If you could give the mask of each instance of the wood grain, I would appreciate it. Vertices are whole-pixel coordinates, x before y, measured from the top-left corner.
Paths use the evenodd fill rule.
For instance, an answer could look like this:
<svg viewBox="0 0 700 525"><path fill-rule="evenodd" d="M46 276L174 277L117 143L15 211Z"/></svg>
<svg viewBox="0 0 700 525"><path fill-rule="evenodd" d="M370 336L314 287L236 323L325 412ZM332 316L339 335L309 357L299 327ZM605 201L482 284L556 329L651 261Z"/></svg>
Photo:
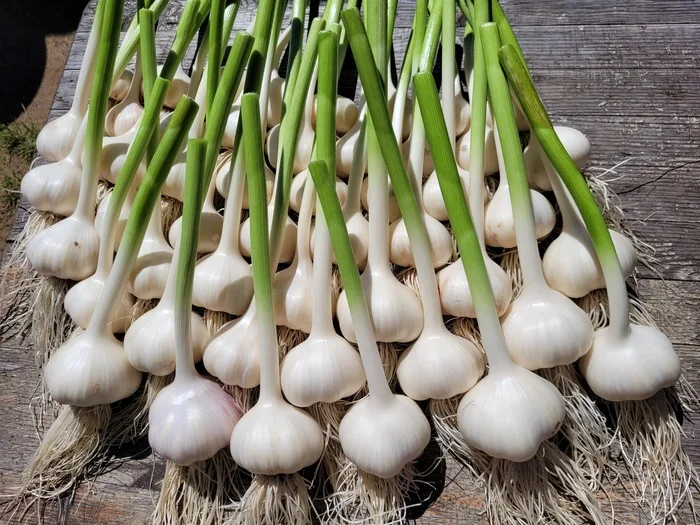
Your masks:
<svg viewBox="0 0 700 525"><path fill-rule="evenodd" d="M541 94L556 123L577 127L589 135L593 148L588 170L596 173L626 161L606 176L612 188L620 194L622 205L635 230L656 249L657 264L654 272L640 267L639 293L651 308L660 327L674 342L689 381L700 390L700 265L700 231L698 227L700 162L700 3L696 0L622 0L614 3L566 0L503 0L504 7L516 29ZM82 484L64 517L67 523L148 524L165 466L151 455L138 460L130 460L90 484ZM4 343L0 353L0 433L5 441L0 460L0 495L12 492L38 441L28 407L38 380L31 348L26 342ZM470 482L452 460L447 462L445 487L439 499L416 521L427 525L454 525L486 523L481 489ZM50 117L61 115L69 107L96 4L91 2L83 15ZM172 40L183 0L170 0L157 32L158 57L162 61ZM410 27L413 3L400 1L394 47L400 61ZM630 495L616 494L618 523L642 524L647 522ZM693 425L686 422L685 448L694 462L700 460L700 438L692 435ZM255 2L244 0L235 26L242 30L253 20ZM20 209L7 248L15 240L28 216L26 207ZM58 506L45 508L46 523L58 522ZM124 30L136 4L130 0L126 4ZM190 46L185 64L193 59L195 44ZM36 516L29 514L24 522L36 523Z"/></svg>

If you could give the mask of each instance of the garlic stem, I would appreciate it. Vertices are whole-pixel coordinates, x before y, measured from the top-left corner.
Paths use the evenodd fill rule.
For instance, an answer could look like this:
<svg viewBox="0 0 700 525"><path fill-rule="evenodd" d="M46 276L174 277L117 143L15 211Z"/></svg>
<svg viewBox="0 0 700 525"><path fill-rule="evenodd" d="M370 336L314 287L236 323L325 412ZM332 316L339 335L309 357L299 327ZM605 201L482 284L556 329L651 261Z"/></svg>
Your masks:
<svg viewBox="0 0 700 525"><path fill-rule="evenodd" d="M213 100L220 78L220 72L224 48L223 41L225 0L212 0L211 8L208 27L209 61L209 67L207 73L207 91L209 95L206 101L206 108L207 116L211 114Z"/></svg>
<svg viewBox="0 0 700 525"><path fill-rule="evenodd" d="M97 61L90 98L91 102L91 109L87 117L88 121L86 134L85 155L81 179L79 196L74 217L86 220L93 221L95 213L97 184L99 179L99 162L104 132L104 124L107 110L112 68L116 57L123 7L123 0L102 0L106 3L100 24L99 47L97 54Z"/></svg>
<svg viewBox="0 0 700 525"><path fill-rule="evenodd" d="M591 236L603 273L608 294L611 330L620 341L630 333L629 304L625 280L616 251L605 220L586 182L558 137L530 78L525 65L519 58L516 48L509 44L499 51L501 62L511 84L544 151L569 191L578 209Z"/></svg>
<svg viewBox="0 0 700 525"><path fill-rule="evenodd" d="M374 333L359 274L340 206L335 193L334 182L325 162L320 160L311 161L309 169L315 185L328 226L335 253L352 317L356 338L371 396L380 402L389 402L393 395L387 383L375 338ZM342 13L344 21L347 10Z"/></svg>
<svg viewBox="0 0 700 525"><path fill-rule="evenodd" d="M140 47L137 59L141 65L140 69L143 80L144 106L151 97L151 92L157 76L156 52L155 33L155 20L153 12L149 9L141 9L138 14L138 18L140 31Z"/></svg>
<svg viewBox="0 0 700 525"><path fill-rule="evenodd" d="M241 100L241 117L245 123L243 135L243 142L248 183L251 237L251 253L254 287L255 310L257 314L259 335L258 348L260 359L260 389L259 404L282 400L279 372L279 360L277 336L275 321L270 258L270 243L268 237L266 190L259 99L256 93L245 93Z"/></svg>
<svg viewBox="0 0 700 525"><path fill-rule="evenodd" d="M104 2L100 2L97 7L93 24L88 39L75 89L74 96L69 113L74 113L85 117L87 112L91 93L93 86L94 73L97 62L99 44L102 39L102 21L104 13Z"/></svg>
<svg viewBox="0 0 700 525"><path fill-rule="evenodd" d="M196 103L184 96L176 108L144 178L132 206L131 211L115 261L86 331L100 332L106 330L125 288L128 275L138 254L139 248L145 235L149 217L153 212L159 196L160 189L179 151L191 124L197 109Z"/></svg>
<svg viewBox="0 0 700 525"><path fill-rule="evenodd" d="M457 169L455 158L451 150L448 133L444 121L438 118L430 121L426 128L427 137L436 167L439 183L457 242L472 296L481 337L488 360L491 373L504 371L515 366L508 354L482 252L479 245L479 238L474 228ZM421 72L414 76L414 84L419 102L427 114L437 114L441 107L435 83L431 72Z"/></svg>
<svg viewBox="0 0 700 525"><path fill-rule="evenodd" d="M546 285L539 254L533 208L530 192L510 90L498 60L498 51L500 40L496 24L491 22L481 26L480 31L486 65L489 93L495 120L494 127L501 180L507 182L512 204L512 208L519 259L525 285Z"/></svg>
<svg viewBox="0 0 700 525"><path fill-rule="evenodd" d="M191 340L191 325L192 291L201 215L201 209L199 205L205 188L201 174L205 158L207 145L205 141L192 139L188 142L187 149L185 188L185 196L183 210L183 227L179 242L179 248L171 265L171 274L176 274L175 330L177 334L176 341L176 380L193 379L197 374L194 364L193 351ZM176 273L172 269L172 265L177 267ZM170 285L171 276L168 280Z"/></svg>
<svg viewBox="0 0 700 525"><path fill-rule="evenodd" d="M198 11L200 4L200 0L188 0L184 8L178 25L173 43L164 63L160 75L164 78L172 80L178 68L191 41L196 33L197 28L202 24L198 17Z"/></svg>
<svg viewBox="0 0 700 525"><path fill-rule="evenodd" d="M344 217L347 219L356 213L360 212L361 206L361 194L363 181L367 162L366 155L366 145L367 125L368 121L365 117L365 109L364 94L362 94L360 101L360 115L357 119L361 119L360 130L359 136L356 142L354 152L352 164L348 180L348 188L345 202L343 208Z"/></svg>
<svg viewBox="0 0 700 525"><path fill-rule="evenodd" d="M441 84L443 112L445 116L449 137L454 150L456 142L455 86L454 87L455 70L455 17L456 5L455 0L442 0L442 11L443 15L442 26L442 77Z"/></svg>
<svg viewBox="0 0 700 525"><path fill-rule="evenodd" d="M432 71L436 56L438 45L440 41L442 22L442 13L441 4L442 0L433 0L423 45L421 50L419 63L419 71Z"/></svg>
<svg viewBox="0 0 700 525"><path fill-rule="evenodd" d="M474 12L473 41L473 68L474 74L471 101L470 169L469 188L469 206L472 218L479 240L482 253L486 256L484 236L484 147L486 123L486 112L488 89L487 82L486 65L483 53L483 46L480 34L481 24L488 22L488 0L475 0ZM467 61L465 56L465 71Z"/></svg>

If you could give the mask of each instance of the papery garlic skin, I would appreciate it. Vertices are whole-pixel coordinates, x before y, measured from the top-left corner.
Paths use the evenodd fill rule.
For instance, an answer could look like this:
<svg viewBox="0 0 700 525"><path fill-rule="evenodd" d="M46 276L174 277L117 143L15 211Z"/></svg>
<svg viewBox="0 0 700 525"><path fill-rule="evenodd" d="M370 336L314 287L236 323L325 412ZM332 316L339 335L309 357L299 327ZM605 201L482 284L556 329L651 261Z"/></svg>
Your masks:
<svg viewBox="0 0 700 525"><path fill-rule="evenodd" d="M484 159L484 176L492 175L498 172L499 168L494 134L492 129L487 128L485 132ZM458 166L469 172L471 165L471 130L461 136L457 142L456 151L456 155Z"/></svg>
<svg viewBox="0 0 700 525"><path fill-rule="evenodd" d="M472 446L495 458L501 458L517 462L523 462L533 457L539 448L540 444L554 435L558 430L565 416L564 399L555 386L543 378L523 368L516 366L508 366L504 371L492 371L472 388L461 400L457 413L458 426L466 441Z"/></svg>
<svg viewBox="0 0 700 525"><path fill-rule="evenodd" d="M512 248L517 246L515 230L515 224L510 194L507 186L500 186L486 207L484 221L486 245L507 248ZM555 225L556 217L553 207L547 199L540 193L530 189L536 235L539 240L550 234Z"/></svg>
<svg viewBox="0 0 700 525"><path fill-rule="evenodd" d="M549 245L543 257L542 262L543 271L548 284L554 289L572 298L580 298L594 290L604 288L605 282L599 262L590 238L584 243L578 236L570 234L564 229L559 236ZM615 247L624 277L629 277L632 273L636 264L636 252L632 243L628 238L614 230L609 230Z"/></svg>
<svg viewBox="0 0 700 525"><path fill-rule="evenodd" d="M386 342L409 342L414 340L420 335L423 325L423 311L421 301L411 289L397 281L395 277L386 275L382 272L371 272L367 269L362 273L361 280L367 301L377 341ZM348 340L354 343L358 342L344 290L338 298L337 307L337 316L342 334Z"/></svg>
<svg viewBox="0 0 700 525"><path fill-rule="evenodd" d="M49 122L42 128L37 137L36 144L38 154L44 159L51 162L57 162L66 158L69 154L78 133L84 117L71 112L69 112L54 120Z"/></svg>
<svg viewBox="0 0 700 525"><path fill-rule="evenodd" d="M52 354L44 369L44 381L54 401L66 405L86 407L112 403L130 396L139 388L142 374L131 366L126 357L121 343L109 332L93 333L88 331L70 339Z"/></svg>
<svg viewBox="0 0 700 525"><path fill-rule="evenodd" d="M334 332L320 335L313 334L286 354L281 363L281 384L283 393L288 401L298 407L308 407L315 403L332 403L356 393L365 384L365 374L358 351L343 338Z"/></svg>
<svg viewBox="0 0 700 525"><path fill-rule="evenodd" d="M593 339L593 326L587 314L567 297L545 285L530 285L526 284L517 298L512 302L501 323L509 354L515 363L530 370L535 370L573 363L590 349Z"/></svg>
<svg viewBox="0 0 700 525"><path fill-rule="evenodd" d="M149 443L154 452L177 465L188 465L211 458L228 444L234 427L241 417L241 412L232 397L214 382L196 374L183 380L177 379L158 393L149 411Z"/></svg>
<svg viewBox="0 0 700 525"><path fill-rule="evenodd" d="M282 232L281 239L281 246L279 263L289 263L293 260L296 249L296 245L297 227L295 222L289 216L285 216L285 225ZM250 222L248 218L241 224L239 248L243 256L248 257L252 256L251 255Z"/></svg>
<svg viewBox="0 0 700 525"><path fill-rule="evenodd" d="M175 371L176 338L174 304L170 301L162 300L156 307L141 316L132 323L124 338L124 349L126 357L134 368L157 376L165 376ZM200 361L209 337L209 333L203 320L197 313L191 311L191 326L190 335L194 362Z"/></svg>
<svg viewBox="0 0 700 525"><path fill-rule="evenodd" d="M681 364L670 340L658 329L647 326L631 324L628 333L621 337L609 326L596 330L591 350L579 362L581 371L594 393L606 400L616 402L645 400L659 391L675 384L681 374Z"/></svg>
<svg viewBox="0 0 700 525"><path fill-rule="evenodd" d="M248 307L253 295L253 284L251 267L243 258L220 251L216 251L199 260L195 267L192 297L193 304L214 311L226 312L233 315L242 315Z"/></svg>
<svg viewBox="0 0 700 525"><path fill-rule="evenodd" d="M466 392L475 385L484 372L484 360L475 345L464 338L456 336L443 327L438 332L428 333L424 330L420 337L407 350L402 353L398 363L396 373L402 389L407 396L414 400L437 399L447 399Z"/></svg>
<svg viewBox="0 0 700 525"><path fill-rule="evenodd" d="M418 405L408 397L401 395L394 395L386 401L372 396L366 397L354 404L342 419L339 430L339 439L346 457L360 469L381 478L390 478L398 474L404 466L416 459L422 454L430 439L430 426L426 417Z"/></svg>
<svg viewBox="0 0 700 525"><path fill-rule="evenodd" d="M453 241L452 236L445 226L433 217L424 213L423 219L427 232L430 245L433 267L438 268L443 266L453 257ZM390 225L389 232L390 242L389 257L392 264L407 267L415 267L413 251L404 220L398 220Z"/></svg>
<svg viewBox="0 0 700 525"><path fill-rule="evenodd" d="M221 239L221 234L223 227L223 216L214 210L202 211L197 249L198 253L210 253L216 250ZM182 227L182 217L180 217L173 222L168 233L168 240L171 245L176 245L180 238Z"/></svg>
<svg viewBox="0 0 700 525"><path fill-rule="evenodd" d="M258 350L258 337L257 316L253 313L246 314L223 325L219 330L209 341L204 349L203 362L207 371L225 384L237 386L244 388L252 388L260 384L260 358Z"/></svg>
<svg viewBox="0 0 700 525"><path fill-rule="evenodd" d="M322 454L324 443L323 435L317 422L305 412L288 404L281 399L272 401L260 401L242 417L234 429L230 441L231 453L235 462L247 470L255 474L271 475L295 473L317 461Z"/></svg>
<svg viewBox="0 0 700 525"><path fill-rule="evenodd" d="M35 209L49 212L65 217L74 212L78 201L82 168L68 157L56 163L44 165L33 168L22 178L20 189L22 194Z"/></svg>
<svg viewBox="0 0 700 525"><path fill-rule="evenodd" d="M39 274L77 281L85 279L96 271L99 246L99 238L93 222L74 216L70 216L36 234L29 242L27 246L27 256L31 264Z"/></svg>
<svg viewBox="0 0 700 525"><path fill-rule="evenodd" d="M96 273L90 277L77 283L69 289L64 298L64 308L75 324L81 328L86 329L96 307L106 282L106 276L102 276ZM135 302L134 297L127 293L123 293L108 325L110 330L114 333L123 333L127 322L131 319L131 310Z"/></svg>
<svg viewBox="0 0 700 525"><path fill-rule="evenodd" d="M462 262L458 260L437 272L437 279L441 305L443 313L450 316L476 318L476 313L471 293ZM493 293L497 313L499 316L505 313L512 299L512 285L510 279L503 269L486 255L484 261Z"/></svg>

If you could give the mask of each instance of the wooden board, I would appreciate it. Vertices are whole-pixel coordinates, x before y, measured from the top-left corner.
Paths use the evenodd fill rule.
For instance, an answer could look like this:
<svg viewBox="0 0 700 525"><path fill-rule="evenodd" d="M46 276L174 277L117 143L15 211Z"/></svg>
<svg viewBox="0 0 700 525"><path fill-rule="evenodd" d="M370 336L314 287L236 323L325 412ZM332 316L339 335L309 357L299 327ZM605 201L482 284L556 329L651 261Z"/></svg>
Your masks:
<svg viewBox="0 0 700 525"><path fill-rule="evenodd" d="M544 100L557 123L578 127L588 135L593 147L589 170L618 167L606 177L621 196L622 203L637 232L657 250L657 271L640 268L639 294L653 307L659 325L675 344L690 382L700 389L700 338L697 331L700 324L700 231L698 224L700 192L700 4L692 0L621 0L611 5L595 1L553 0L503 0L504 9L512 20ZM126 461L120 468L100 477L94 484L82 486L67 513L67 523L135 524L148 522L164 468L162 461L152 457ZM38 441L28 406L38 380L31 349L25 344L4 344L0 352L0 434L5 442L0 457L0 494L7 494L15 486ZM417 523L448 525L486 523L480 489L468 483L455 463L447 460L445 486L438 500L418 519ZM50 118L60 115L69 107L94 13L94 2L88 6L81 21ZM172 38L182 0L172 0L159 26L158 45L161 60ZM395 43L396 54L401 55L411 22L412 2L400 2ZM645 518L632 500L620 503L617 509L619 523L646 523ZM686 423L685 447L694 462L700 461L700 438L694 438L692 424ZM235 27L244 29L253 18L255 2L244 2ZM10 247L26 220L27 212L21 209L6 248ZM47 524L56 521L57 507L47 508ZM135 2L127 1L127 14L133 13ZM191 46L186 63L191 61L195 48Z"/></svg>

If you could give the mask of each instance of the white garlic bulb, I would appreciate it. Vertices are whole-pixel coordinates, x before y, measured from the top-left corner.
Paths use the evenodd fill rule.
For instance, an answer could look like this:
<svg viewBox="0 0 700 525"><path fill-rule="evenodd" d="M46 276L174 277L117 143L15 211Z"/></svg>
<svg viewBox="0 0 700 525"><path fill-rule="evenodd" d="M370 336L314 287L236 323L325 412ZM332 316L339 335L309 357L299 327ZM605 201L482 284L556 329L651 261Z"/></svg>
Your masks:
<svg viewBox="0 0 700 525"><path fill-rule="evenodd" d="M136 193L138 188L136 186L132 186L122 206L117 222L115 232L115 249L118 248L121 241ZM95 226L101 240L104 222L112 195L111 190L102 200L98 206L95 218Z"/></svg>
<svg viewBox="0 0 700 525"><path fill-rule="evenodd" d="M214 311L226 312L235 315L242 315L249 305L253 295L253 289L252 272L249 264L239 254L217 249L217 250L199 260L195 267L192 301L196 305Z"/></svg>
<svg viewBox="0 0 700 525"><path fill-rule="evenodd" d="M457 413L457 420L460 431L469 444L495 458L501 458L517 462L523 462L534 456L543 441L553 436L559 428L565 416L564 400L556 387L542 377L516 365L508 365L502 369L490 371L488 375L476 384L461 400Z"/></svg>
<svg viewBox="0 0 700 525"><path fill-rule="evenodd" d="M361 130L363 118L358 118L353 127L336 142L336 171L338 176L345 179L351 172L355 151ZM364 108L364 98L360 99L360 108Z"/></svg>
<svg viewBox="0 0 700 525"><path fill-rule="evenodd" d="M459 76L459 71L455 75L454 85L455 97L455 133L458 138L469 130L471 121L471 109L469 103L467 102L462 94L461 84Z"/></svg>
<svg viewBox="0 0 700 525"><path fill-rule="evenodd" d="M339 437L345 456L361 470L382 478L390 478L399 473L404 466L419 457L430 441L430 426L426 417L416 403L406 396L394 395L388 398L370 395L354 404L340 422Z"/></svg>
<svg viewBox="0 0 700 525"><path fill-rule="evenodd" d="M296 243L297 227L290 217L286 215L285 220L285 225L282 232L280 258L279 263L290 263L294 257L296 249ZM244 257L250 257L251 253L250 222L248 218L241 224L239 249ZM273 209L269 208L269 221L271 221Z"/></svg>
<svg viewBox="0 0 700 525"><path fill-rule="evenodd" d="M223 148L233 148L240 115L240 107L239 103L234 103L231 108L231 110L227 119L221 144Z"/></svg>
<svg viewBox="0 0 700 525"><path fill-rule="evenodd" d="M218 451L227 446L234 427L241 417L241 412L232 397L213 381L195 374L173 382L158 393L149 411L149 432L148 437L151 448L160 456L179 465L187 465L213 457Z"/></svg>
<svg viewBox="0 0 700 525"><path fill-rule="evenodd" d="M260 384L260 358L258 348L258 332L257 317L254 306L252 302L244 315L223 325L207 344L204 350L203 363L208 372L227 385L235 385L245 388L252 388Z"/></svg>
<svg viewBox="0 0 700 525"><path fill-rule="evenodd" d="M120 342L106 329L90 330L70 339L52 354L44 369L44 380L54 401L62 404L85 407L112 403L129 396L135 392L140 384L142 374L131 366L127 359Z"/></svg>
<svg viewBox="0 0 700 525"><path fill-rule="evenodd" d="M369 246L369 223L360 210L349 214L349 219L346 215L346 225L356 263L360 270L364 269L367 263L367 259ZM312 258L314 255L314 248L315 228L311 236L311 248ZM335 252L332 255L332 261L335 262Z"/></svg>
<svg viewBox="0 0 700 525"><path fill-rule="evenodd" d="M388 342L409 342L414 340L420 335L423 325L423 312L420 300L411 289L399 282L389 269L374 272L369 264L361 276L361 280L365 294L377 341ZM338 298L337 307L337 316L342 334L347 339L352 342L357 342L345 292L344 290Z"/></svg>
<svg viewBox="0 0 700 525"><path fill-rule="evenodd" d="M61 160L68 156L81 126L83 119L88 117L72 109L69 112L46 124L39 133L37 137L36 144L38 154L44 159L51 162L56 162Z"/></svg>
<svg viewBox="0 0 700 525"><path fill-rule="evenodd" d="M139 102L131 102L121 107L118 105L113 107L108 113L106 122L107 132L112 136L118 136L123 134L134 128L142 116L144 109Z"/></svg>
<svg viewBox="0 0 700 525"><path fill-rule="evenodd" d="M506 248L514 248L517 244L516 239L514 218L512 204L508 184L502 175L500 185L486 207L484 222L485 232L485 245ZM539 240L550 234L555 225L556 217L553 207L547 199L540 193L534 190L530 190L535 226L536 235Z"/></svg>
<svg viewBox="0 0 700 525"><path fill-rule="evenodd" d="M581 132L574 128L563 126L555 126L554 129L569 155L579 170L583 169L588 161L591 149L591 145L586 136ZM551 191L553 188L542 160L542 150L540 145L536 138L531 137L530 142L526 147L523 154L526 165L526 169L529 181L532 187L544 191Z"/></svg>
<svg viewBox="0 0 700 525"><path fill-rule="evenodd" d="M484 148L484 176L492 175L498 172L498 161L494 133L492 129L487 128L485 131ZM468 172L471 165L471 130L459 138L457 142L456 155L458 166Z"/></svg>
<svg viewBox="0 0 700 525"><path fill-rule="evenodd" d="M444 314L451 316L475 318L476 314L472 297L462 261L459 259L438 272L437 277L441 306ZM484 253L484 260L494 297L497 312L499 316L504 314L512 300L512 287L510 279L503 269Z"/></svg>
<svg viewBox="0 0 700 525"><path fill-rule="evenodd" d="M448 331L443 323L429 331L424 329L419 337L400 357L396 371L399 382L406 395L415 400L434 399L446 399L468 391L475 385L484 372L484 361L479 351L473 343Z"/></svg>
<svg viewBox="0 0 700 525"><path fill-rule="evenodd" d="M111 90L109 94L109 98L116 101L120 101L124 99L131 85L134 74L131 70L124 70L118 78L114 82L112 86Z"/></svg>
<svg viewBox="0 0 700 525"><path fill-rule="evenodd" d="M543 284L530 284L526 283L519 296L511 303L510 307L502 319L502 327L509 353L515 363L531 370L546 368L573 363L590 349L593 338L593 326L587 314L567 297Z"/></svg>
<svg viewBox="0 0 700 525"><path fill-rule="evenodd" d="M60 216L69 216L75 209L78 201L82 169L79 158L75 159L70 155L64 159L52 164L41 165L30 170L22 179L20 188L22 194L36 210L47 211Z"/></svg>
<svg viewBox="0 0 700 525"><path fill-rule="evenodd" d="M434 170L428 178L423 186L422 195L425 211L432 217L440 221L448 221L447 211L439 184L437 174ZM459 176L466 196L468 195L469 181L470 177L467 171L457 166Z"/></svg>
<svg viewBox="0 0 700 525"><path fill-rule="evenodd" d="M304 119L299 133L299 137L294 159L293 168L293 174L298 174L307 168L311 160L311 156L313 149L315 132L308 119ZM272 168L276 170L279 151L281 145L279 141L280 125L278 124L268 131L265 147L268 161Z"/></svg>
<svg viewBox="0 0 700 525"><path fill-rule="evenodd" d="M267 119L268 127L273 127L278 125L281 120L281 113L283 96L285 83L285 79L279 76L278 70L272 70L268 92Z"/></svg>
<svg viewBox="0 0 700 525"><path fill-rule="evenodd" d="M216 189L219 194L226 198L228 193L229 176L231 167L231 153L226 153L220 156L220 160L217 164L215 171ZM266 180L267 202L270 203L274 189L275 173L265 164L264 168L265 170ZM242 207L248 209L248 195L247 186L244 185L242 203Z"/></svg>
<svg viewBox="0 0 700 525"><path fill-rule="evenodd" d="M27 256L31 264L39 274L77 281L85 279L96 271L99 245L99 238L92 219L85 217L81 214L76 213L41 231L31 238L27 246Z"/></svg>
<svg viewBox="0 0 700 525"><path fill-rule="evenodd" d="M273 287L275 310L275 319L277 324L307 333L311 332L311 313L313 297L312 276L312 267L310 257L303 260L296 260L288 267L275 274L273 281Z"/></svg>
<svg viewBox="0 0 700 525"><path fill-rule="evenodd" d="M303 411L286 403L281 399L261 400L243 416L233 430L230 443L231 453L235 462L252 473L270 475L294 473L318 460L323 450L324 440L320 427L312 417Z"/></svg>
<svg viewBox="0 0 700 525"><path fill-rule="evenodd" d="M123 168L125 163L128 149L135 137L136 133L136 126L127 132L115 137L105 137L103 140L103 145L100 157L100 178L115 184L117 179ZM146 171L146 164L144 159L141 163L135 176L134 184L138 185L145 175Z"/></svg>
<svg viewBox="0 0 700 525"><path fill-rule="evenodd" d="M430 244L433 265L436 269L443 266L453 257L453 242L451 234L443 224L428 214L423 213L423 219L427 232ZM390 241L389 256L392 264L405 267L415 267L413 251L404 220L400 219L391 224L389 231Z"/></svg>
<svg viewBox="0 0 700 525"><path fill-rule="evenodd" d="M647 326L630 324L627 334L619 335L611 326L596 330L591 350L579 361L582 374L595 394L609 401L616 402L641 400L649 398L662 389L672 386L680 376L681 370L680 361L669 339L658 329Z"/></svg>
<svg viewBox="0 0 700 525"><path fill-rule="evenodd" d="M174 108L180 100L182 96L188 94L191 79L184 71L180 65L178 65L165 97L164 105L169 108ZM163 65L159 65L157 69L158 74L160 74Z"/></svg>
<svg viewBox="0 0 700 525"><path fill-rule="evenodd" d="M156 206L150 220L136 260L132 266L128 284L128 290L139 299L153 299L162 297L167 281L173 254L173 250L166 240L162 231L159 206Z"/></svg>
<svg viewBox="0 0 700 525"><path fill-rule="evenodd" d="M108 272L100 271L98 262L98 269L93 275L84 280L77 283L69 289L64 298L64 308L75 324L86 330L98 302L108 276ZM114 333L123 333L127 322L131 317L131 310L135 302L134 298L129 293L123 293L109 323L109 329Z"/></svg>
<svg viewBox="0 0 700 525"><path fill-rule="evenodd" d="M210 253L214 251L220 243L223 226L223 217L218 211L214 204L214 200L216 191L214 179L212 180L202 208L197 249L198 253ZM180 238L182 228L183 218L180 217L173 222L168 233L168 239L171 245L175 246L178 242Z"/></svg>
<svg viewBox="0 0 700 525"><path fill-rule="evenodd" d="M401 216L401 214L397 199L393 192L391 184L389 182L389 193L387 207L388 218L390 223L397 221ZM369 179L365 178L362 183L361 190L361 200L362 208L370 212L369 197L368 198L369 188Z"/></svg>
<svg viewBox="0 0 700 525"><path fill-rule="evenodd" d="M336 101L335 118L335 122L336 134L343 135L351 129L357 121L359 116L359 109L352 99L342 96L338 96ZM316 123L316 101L317 97L315 94L312 115L312 124L315 129Z"/></svg>
<svg viewBox="0 0 700 525"><path fill-rule="evenodd" d="M282 389L287 400L298 407L307 407L315 403L332 403L356 393L364 384L365 376L360 357L356 349L343 338L330 329L316 332L312 331L309 337L286 354L281 364L281 381Z"/></svg>
<svg viewBox="0 0 700 525"><path fill-rule="evenodd" d="M289 204L291 209L298 213L301 208L303 190L306 180L308 179L309 173L308 169L305 169L292 179ZM347 194L347 185L340 179L336 178L336 193L341 207L344 205ZM312 204L312 214L315 214L316 208L316 204L315 200Z"/></svg>

